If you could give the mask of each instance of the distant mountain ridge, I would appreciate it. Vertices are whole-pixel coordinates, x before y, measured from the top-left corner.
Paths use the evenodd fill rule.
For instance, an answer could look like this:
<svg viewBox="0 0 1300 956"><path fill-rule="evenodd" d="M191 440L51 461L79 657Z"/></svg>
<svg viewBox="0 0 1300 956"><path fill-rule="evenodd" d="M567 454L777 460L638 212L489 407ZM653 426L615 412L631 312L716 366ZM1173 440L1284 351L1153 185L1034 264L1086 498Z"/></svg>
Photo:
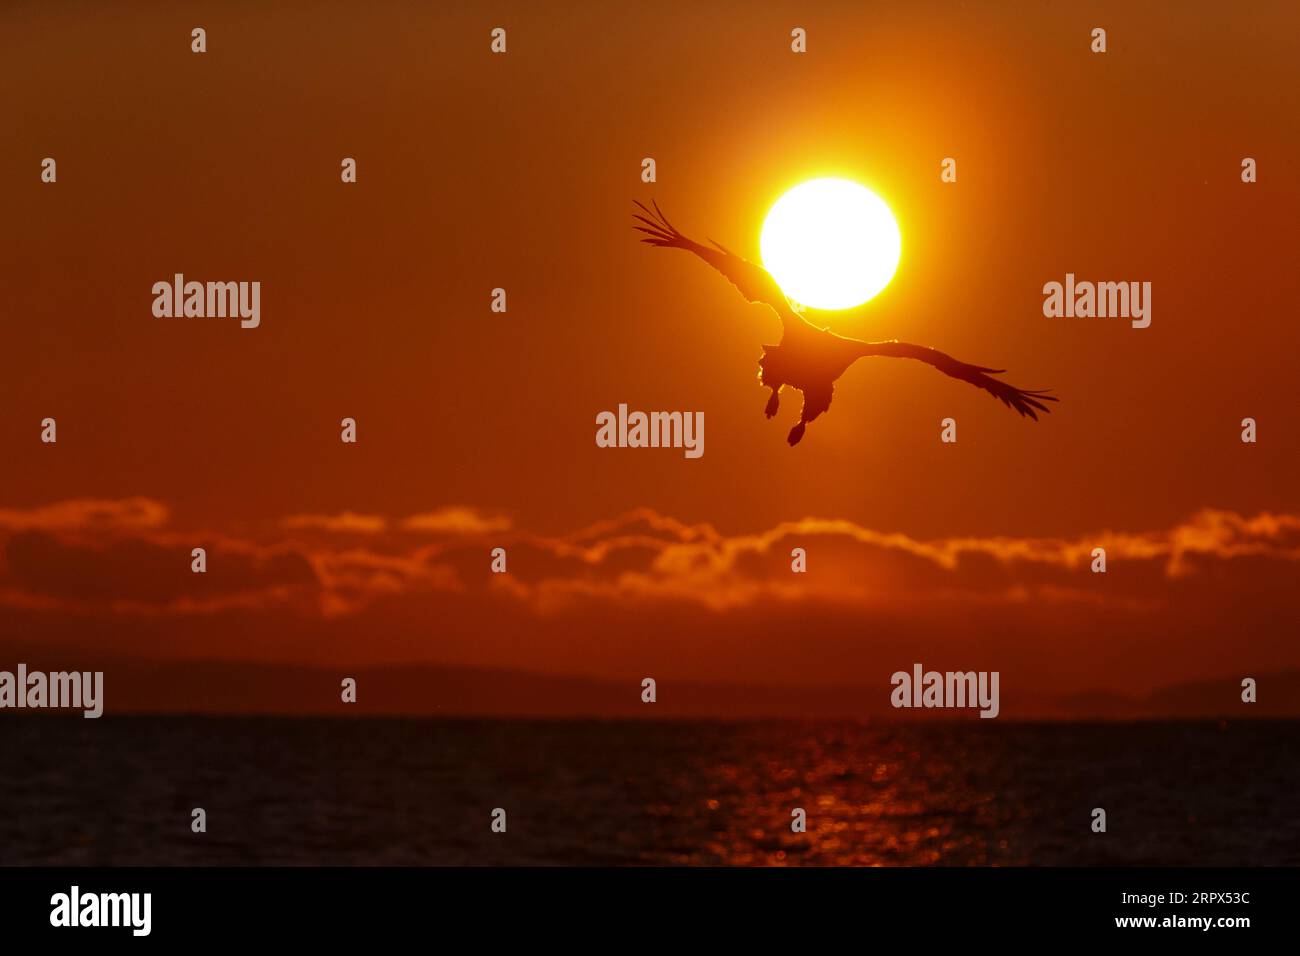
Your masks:
<svg viewBox="0 0 1300 956"><path fill-rule="evenodd" d="M655 704L641 702L641 674L623 680L420 664L345 669L233 661L187 660L157 661L0 644L0 670L12 670L20 660L31 670L104 670L105 713L200 713L380 716L687 718L862 718L900 720L980 720L975 709L894 709L889 704L891 687L745 685L659 678ZM1239 677L1173 684L1140 698L1102 691L1058 696L1020 694L1003 682L999 720L1127 720L1300 718L1300 669L1250 675L1258 681L1258 703L1242 703ZM351 705L341 702L341 680L347 676L357 679L357 701Z"/></svg>

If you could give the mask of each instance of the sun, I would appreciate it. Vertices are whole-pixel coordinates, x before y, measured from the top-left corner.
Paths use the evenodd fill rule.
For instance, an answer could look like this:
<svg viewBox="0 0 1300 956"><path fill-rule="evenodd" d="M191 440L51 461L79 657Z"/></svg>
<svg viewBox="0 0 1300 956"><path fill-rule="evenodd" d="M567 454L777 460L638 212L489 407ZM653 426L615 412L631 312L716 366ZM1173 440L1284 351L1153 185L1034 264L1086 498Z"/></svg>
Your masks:
<svg viewBox="0 0 1300 956"><path fill-rule="evenodd" d="M886 287L897 269L901 252L901 237L897 223L888 205L864 185L845 179L821 178L800 183L782 195L768 213L759 236L762 262L789 298L802 305L823 310L847 309L866 303Z"/></svg>

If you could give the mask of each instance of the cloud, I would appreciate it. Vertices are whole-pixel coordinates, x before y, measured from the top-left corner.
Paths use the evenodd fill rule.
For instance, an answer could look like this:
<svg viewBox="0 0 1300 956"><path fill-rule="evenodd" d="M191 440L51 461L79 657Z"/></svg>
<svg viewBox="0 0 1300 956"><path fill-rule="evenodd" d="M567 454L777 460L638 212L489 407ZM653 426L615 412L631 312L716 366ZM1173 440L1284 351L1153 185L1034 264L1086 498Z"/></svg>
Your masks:
<svg viewBox="0 0 1300 956"><path fill-rule="evenodd" d="M72 499L29 509L0 509L0 531L98 531L102 532L123 531L144 531L161 527L168 521L168 511L165 506L148 498L136 497L116 500L84 499Z"/></svg>
<svg viewBox="0 0 1300 956"><path fill-rule="evenodd" d="M353 512L291 515L239 537L169 528L167 507L151 499L79 500L0 512L0 604L37 610L100 608L118 613L203 614L233 607L277 609L330 618L364 613L374 603L453 593L489 605L512 602L520 613L541 616L570 614L583 607L686 605L718 613L762 605L894 609L918 605L1088 606L1134 610L1160 608L1171 600L1173 584L1208 576L1218 581L1250 562L1250 575L1293 574L1300 557L1300 515L1203 510L1171 528L1062 537L965 536L927 540L835 519L808 517L750 533L723 534L707 523L688 524L643 507L557 537L516 529L508 518L463 506L444 507L397 520ZM507 548L509 574L491 574L489 545ZM190 573L190 548L208 548L208 573ZM808 573L793 574L789 557L796 546L808 552ZM1107 550L1108 573L1090 573L1093 549Z"/></svg>
<svg viewBox="0 0 1300 956"><path fill-rule="evenodd" d="M116 536L92 544L40 531L22 531L4 541L4 576L0 586L0 601L7 595L21 605L41 604L79 612L96 609L127 613L161 613L169 610L188 615L233 606L250 608L296 600L307 606L316 601L321 585L304 554L281 548L240 548L217 543L207 548L208 573L198 574L191 572L191 548L167 544L170 539Z"/></svg>
<svg viewBox="0 0 1300 956"><path fill-rule="evenodd" d="M321 515L303 514L286 517L281 522L281 526L287 529L307 529L338 533L375 534L384 531L388 525L387 520L380 516L358 514L348 511L332 515Z"/></svg>
<svg viewBox="0 0 1300 956"><path fill-rule="evenodd" d="M459 578L453 569L444 564L430 562L423 552L389 555L363 549L335 551L316 549L306 555L322 588L319 608L327 617L359 612L376 599L439 590L459 590L461 586Z"/></svg>
<svg viewBox="0 0 1300 956"><path fill-rule="evenodd" d="M518 595L535 597L539 609L552 610L567 599L660 599L693 601L716 610L749 604L763 596L784 600L811 599L836 603L877 604L924 592L944 599L1019 602L1037 600L1055 603L1126 601L1135 606L1152 606L1166 595L1151 582L1195 575L1198 566L1250 557L1289 566L1300 560L1300 516L1267 514L1250 517L1208 509L1169 529L1128 533L1105 531L1073 538L988 536L921 540L901 533L876 531L845 520L812 518L782 523L759 533L724 536L707 524L689 526L642 509L591 527L566 538L533 542L551 561L513 563ZM1123 580L1090 573L1094 548L1105 548L1109 567ZM791 549L802 546L809 555L809 574L795 575L789 568ZM579 567L561 571L550 566L563 558L577 558Z"/></svg>
<svg viewBox="0 0 1300 956"><path fill-rule="evenodd" d="M458 506L454 506L408 516L401 523L401 529L414 532L430 532L438 534L461 535L485 534L505 531L511 527L511 521L503 517L486 515L473 508Z"/></svg>
<svg viewBox="0 0 1300 956"><path fill-rule="evenodd" d="M1300 553L1300 516L1205 509L1170 527L1056 537L966 536L926 539L836 519L805 518L746 533L732 533L639 509L560 535L536 534L473 508L431 510L433 532L412 533L401 519L354 520L346 510L323 522L300 515L243 525L239 535L173 527L162 504L132 498L121 502L67 502L5 512L0 529L0 633L41 646L78 646L91 641L125 654L338 664L422 662L610 677L636 688L644 675L744 682L885 683L892 672L917 660L936 666L1003 670L1007 687L1030 685L1060 692L1100 687L1140 690L1186 680L1299 666L1300 597L1294 585ZM509 574L491 573L491 548L507 548ZM789 554L795 546L808 551L808 573L792 573ZM208 573L190 572L190 550L207 548ZM1107 548L1107 574L1090 572L1092 549Z"/></svg>

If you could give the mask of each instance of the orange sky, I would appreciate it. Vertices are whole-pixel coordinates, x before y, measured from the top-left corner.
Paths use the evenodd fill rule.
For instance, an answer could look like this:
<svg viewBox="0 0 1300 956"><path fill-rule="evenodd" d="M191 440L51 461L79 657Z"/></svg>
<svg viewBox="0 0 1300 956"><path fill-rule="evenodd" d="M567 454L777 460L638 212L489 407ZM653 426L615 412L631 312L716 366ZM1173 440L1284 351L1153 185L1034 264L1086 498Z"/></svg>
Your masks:
<svg viewBox="0 0 1300 956"><path fill-rule="evenodd" d="M61 7L21 2L0 7L0 104L7 121L0 166L1 444L8 452L0 478L0 636L155 653L331 662L410 659L612 675L647 671L701 678L874 682L898 664L989 666L1067 690L1107 685L1136 690L1253 667L1294 667L1300 471L1294 383L1300 274L1300 95L1295 4L1212 5L1050 4L689 4L493 4L491 10L436 11L428 4ZM785 187L824 173L859 179L890 203L903 229L903 261L889 289L863 308L816 317L844 335L911 340L1008 371L1017 386L1055 388L1061 406L1034 426L973 389L911 362L864 361L839 380L833 405L795 450L784 443L797 400L767 422L755 362L779 326L699 261L634 242L631 200L654 197L684 232L756 257L761 217ZM706 455L596 448L594 415L618 406L705 412ZM179 272L196 279L261 281L262 325L152 317L150 286ZM1153 283L1153 324L1042 317L1042 285L1065 276ZM509 579L488 580L486 548L510 546ZM1090 575L1083 554L1111 541L1108 575ZM809 575L793 580L787 556L794 543L810 547ZM206 578L188 573L189 547L213 549ZM487 52L491 27L509 29L508 55ZM790 27L807 28L809 53L789 53ZM1089 53L1089 30L1107 27L1109 53ZM358 419L360 443L339 442L341 417ZM341 157L358 159L359 183L339 183ZM43 417L58 418L58 445L38 442ZM42 157L58 158L58 184L38 181ZM1259 420L1259 443L1239 442L1242 417ZM331 531L309 516L367 515ZM190 53L189 30L207 28L209 53ZM1259 161L1259 183L1240 183L1241 157ZM960 423L956 446L937 440L945 416ZM657 158L658 183L639 182L641 157ZM508 289L509 313L488 311L494 286ZM958 159L958 183L939 182L942 157Z"/></svg>

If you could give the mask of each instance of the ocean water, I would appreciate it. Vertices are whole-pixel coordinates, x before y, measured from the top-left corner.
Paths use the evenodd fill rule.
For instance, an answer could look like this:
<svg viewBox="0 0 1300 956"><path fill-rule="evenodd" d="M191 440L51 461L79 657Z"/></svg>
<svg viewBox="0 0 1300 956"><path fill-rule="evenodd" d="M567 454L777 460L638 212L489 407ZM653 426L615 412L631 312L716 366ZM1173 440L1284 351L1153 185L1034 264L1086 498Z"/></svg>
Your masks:
<svg viewBox="0 0 1300 956"><path fill-rule="evenodd" d="M101 719L9 716L0 721L0 865L20 864L775 865L1279 865L1300 863L1300 722L1083 724L772 722L435 720L107 716ZM207 810L207 833L190 832L193 807ZM1092 808L1106 809L1108 832L1091 833ZM807 811L807 834L791 833L792 809ZM506 809L507 832L491 833L491 812Z"/></svg>

